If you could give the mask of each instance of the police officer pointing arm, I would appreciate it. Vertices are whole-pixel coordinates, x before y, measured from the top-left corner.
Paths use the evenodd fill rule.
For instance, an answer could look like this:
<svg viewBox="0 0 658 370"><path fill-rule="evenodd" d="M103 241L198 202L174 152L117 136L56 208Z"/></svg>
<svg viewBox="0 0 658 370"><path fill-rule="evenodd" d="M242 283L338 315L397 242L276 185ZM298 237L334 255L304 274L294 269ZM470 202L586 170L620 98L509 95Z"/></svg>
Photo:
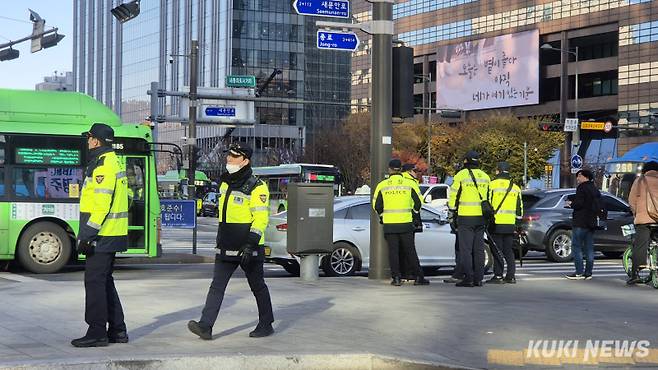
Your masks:
<svg viewBox="0 0 658 370"><path fill-rule="evenodd" d="M85 336L71 341L74 347L93 347L106 346L110 343L128 343L128 338L123 310L112 276L115 254L126 250L128 242L128 186L125 170L111 147L114 137L114 131L110 126L100 123L95 123L88 132L83 133L87 138L90 159L85 171L85 178L80 197L80 225L77 240L77 248L79 252L86 255L84 280L86 301L85 306L85 320L89 327Z"/></svg>
<svg viewBox="0 0 658 370"><path fill-rule="evenodd" d="M244 270L250 287L256 299L259 315L259 322L255 330L249 333L249 337L263 337L271 335L274 331L271 325L274 321L269 291L264 279L263 267L264 261L264 233L268 223L269 207L269 192L265 183L253 176L250 161L253 149L239 144L231 144L227 156L227 172L221 177L220 194L218 202L219 224L213 280L210 287L200 321L188 321L188 330L205 340L212 340L212 329L219 313L227 285L232 275L239 265Z"/></svg>

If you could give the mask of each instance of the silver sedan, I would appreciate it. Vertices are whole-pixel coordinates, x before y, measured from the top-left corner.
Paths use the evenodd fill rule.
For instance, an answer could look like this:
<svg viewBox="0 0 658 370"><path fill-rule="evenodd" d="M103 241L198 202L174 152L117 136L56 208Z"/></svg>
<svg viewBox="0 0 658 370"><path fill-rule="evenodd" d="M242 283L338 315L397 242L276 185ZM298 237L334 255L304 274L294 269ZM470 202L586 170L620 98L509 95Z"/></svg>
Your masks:
<svg viewBox="0 0 658 370"><path fill-rule="evenodd" d="M334 204L333 253L321 257L321 267L327 276L347 276L368 268L369 264L369 248L371 207L369 197L353 196L336 198ZM426 270L437 270L443 267L453 268L455 264L454 245L455 239L445 218L438 210L423 205L421 212L421 219L423 223L423 233L416 233L416 248L422 267ZM271 215L265 236L266 258L268 262L281 265L288 272L294 275L299 274L299 258L287 252L287 212ZM489 247L485 246L485 269L490 269L492 260Z"/></svg>

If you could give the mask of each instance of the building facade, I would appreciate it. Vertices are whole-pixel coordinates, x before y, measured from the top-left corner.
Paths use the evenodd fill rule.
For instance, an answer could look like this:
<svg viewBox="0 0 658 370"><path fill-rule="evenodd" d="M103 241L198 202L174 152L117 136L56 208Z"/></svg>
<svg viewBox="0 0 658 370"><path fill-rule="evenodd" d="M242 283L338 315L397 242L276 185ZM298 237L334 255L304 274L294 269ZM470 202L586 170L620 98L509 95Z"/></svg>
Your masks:
<svg viewBox="0 0 658 370"><path fill-rule="evenodd" d="M59 74L58 75L56 71L53 76L48 76L44 77L44 81L39 83L35 85L35 90L42 91L42 90L53 91L74 91L74 87L73 72L67 72Z"/></svg>
<svg viewBox="0 0 658 370"><path fill-rule="evenodd" d="M575 112L575 75L578 70L578 116L583 120L619 120L619 137L646 135L658 115L658 1L640 0L512 0L400 0L394 6L395 29L398 39L414 49L416 75L424 75L431 80L429 97L424 92L423 78L417 78L414 90L415 106L429 107L437 104L437 90L442 88L437 82L437 62L443 59L438 54L440 47L531 30L539 31L539 45L548 44L554 48L579 49L579 63L572 54L568 62L569 88L568 112L571 118ZM559 51L541 49L539 53L539 104L467 111L467 117L477 117L499 111L509 112L519 116L555 116L560 110L560 90L561 60ZM352 103L369 103L370 94L369 87L371 77L369 43L366 37L364 50L353 57ZM370 20L370 5L361 1L354 6L356 19Z"/></svg>
<svg viewBox="0 0 658 370"><path fill-rule="evenodd" d="M162 90L185 91L189 80L189 53L191 39L199 40L199 86L224 88L226 75L255 75L259 87L275 69L281 70L263 93L263 97L292 98L302 100L327 100L349 102L349 73L351 69L351 55L338 52L313 53L316 28L308 20L295 14L289 0L141 0L139 16L121 25L111 15L110 10L124 1L118 0L74 0L74 34L73 73L76 90L91 95L117 112L125 122L140 122L150 115L150 98L147 92L152 81L158 82ZM317 127L336 125L350 110L345 108L328 110L321 105L256 102L256 127L234 130L228 140L221 140L227 132L227 127L198 127L199 143L208 154L231 141L247 142L255 148L255 164L269 164L275 153L284 152L283 158L301 158L305 142L311 139ZM158 126L158 140L179 143L187 128L179 123L168 123ZM180 116L180 97L159 98L160 110L169 116ZM280 129L282 125L291 128Z"/></svg>

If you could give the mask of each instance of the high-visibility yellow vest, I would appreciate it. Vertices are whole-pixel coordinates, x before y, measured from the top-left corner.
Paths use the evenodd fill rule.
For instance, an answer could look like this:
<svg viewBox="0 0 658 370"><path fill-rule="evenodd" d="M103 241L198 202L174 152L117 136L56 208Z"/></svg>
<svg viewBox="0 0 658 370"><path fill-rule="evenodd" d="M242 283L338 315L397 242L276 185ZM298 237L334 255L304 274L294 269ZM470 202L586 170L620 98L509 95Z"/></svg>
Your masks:
<svg viewBox="0 0 658 370"><path fill-rule="evenodd" d="M458 209L458 216L473 217L482 216L481 200L487 199L490 178L486 173L479 169L472 169L473 174L477 185L473 182L473 180L469 173L468 169L463 169L455 175L451 188L448 207L452 210ZM459 202L456 201L459 195ZM478 197L478 191L480 194Z"/></svg>
<svg viewBox="0 0 658 370"><path fill-rule="evenodd" d="M414 220L412 214L414 206L414 202L412 198L412 193L416 193L419 199L421 197L418 185L415 181L406 178L399 174L392 174L389 178L385 179L378 184L375 190L372 201L372 207L376 210L376 200L381 193L384 209L381 215L383 224L397 224L410 223Z"/></svg>
<svg viewBox="0 0 658 370"><path fill-rule="evenodd" d="M109 252L126 251L127 243L129 207L128 194L128 183L124 166L113 151L109 151L100 155L96 161L88 166L85 172L85 178L80 197L80 230L77 238L84 241L96 241L96 250L100 252Z"/></svg>
<svg viewBox="0 0 658 370"><path fill-rule="evenodd" d="M494 210L498 209L498 210L495 216L495 224L500 225L513 225L516 223L516 219L523 216L523 207L521 199L521 190L517 185L513 185L506 197L505 196L510 184L511 180L503 178L492 180L489 187L489 199Z"/></svg>
<svg viewBox="0 0 658 370"><path fill-rule="evenodd" d="M264 245L264 235L269 219L269 191L267 185L260 180L254 179L258 183L248 194L235 189L229 189L229 185L225 182L220 185L219 192L218 210L220 226L218 242L219 249L238 250L246 244L260 245Z"/></svg>

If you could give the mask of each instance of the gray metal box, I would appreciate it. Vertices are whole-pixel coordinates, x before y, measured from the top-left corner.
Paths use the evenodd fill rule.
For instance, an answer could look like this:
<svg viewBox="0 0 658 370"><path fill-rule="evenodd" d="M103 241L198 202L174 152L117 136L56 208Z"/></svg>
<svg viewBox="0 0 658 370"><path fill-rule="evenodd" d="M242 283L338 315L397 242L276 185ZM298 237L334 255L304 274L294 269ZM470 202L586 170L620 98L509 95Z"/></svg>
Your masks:
<svg viewBox="0 0 658 370"><path fill-rule="evenodd" d="M333 203L334 194L332 184L298 183L288 184L287 247L288 253L300 255L309 254L331 253L333 242Z"/></svg>

